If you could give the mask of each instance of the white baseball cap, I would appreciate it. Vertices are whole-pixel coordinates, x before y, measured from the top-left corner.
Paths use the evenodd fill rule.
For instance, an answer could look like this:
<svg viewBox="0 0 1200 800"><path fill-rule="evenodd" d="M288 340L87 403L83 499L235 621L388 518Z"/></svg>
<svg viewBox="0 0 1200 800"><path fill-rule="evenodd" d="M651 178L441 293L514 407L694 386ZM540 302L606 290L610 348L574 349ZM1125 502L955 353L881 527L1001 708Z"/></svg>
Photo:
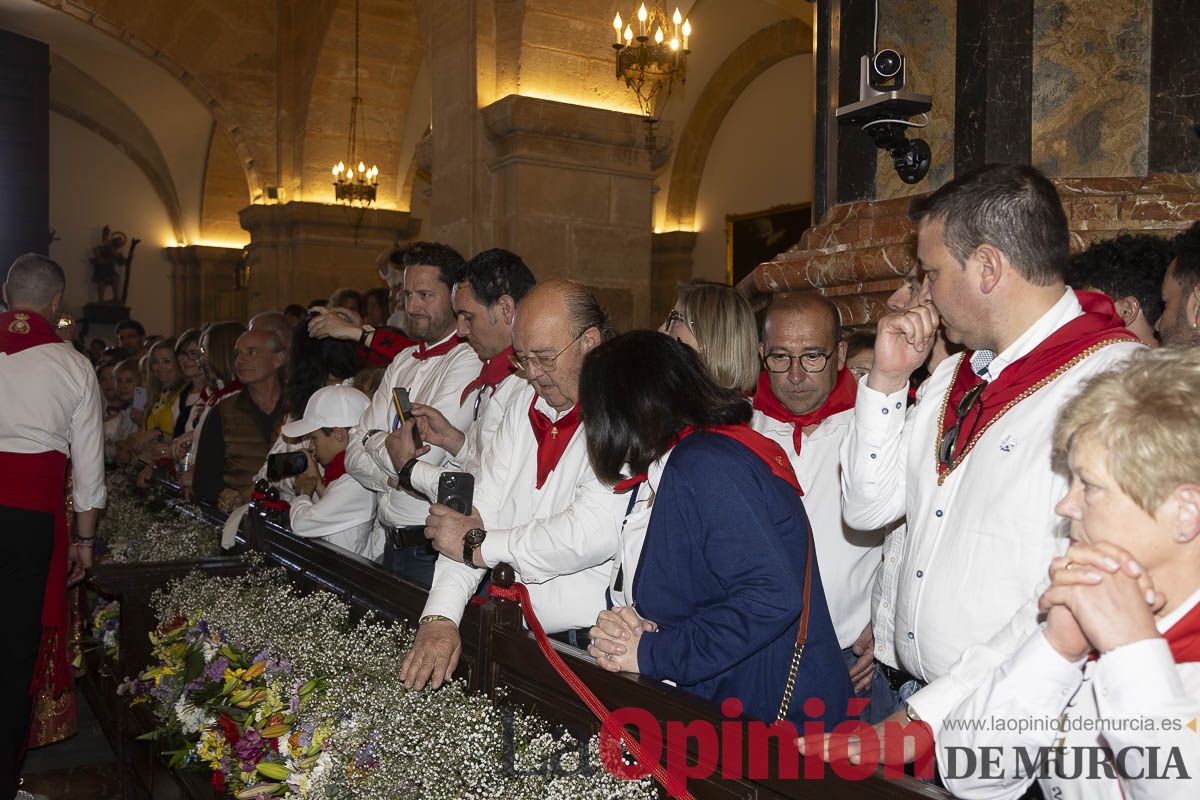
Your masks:
<svg viewBox="0 0 1200 800"><path fill-rule="evenodd" d="M359 390L349 386L338 385L321 388L311 395L302 418L284 425L280 430L283 435L290 438L300 438L322 428L348 428L357 424L370 403L369 398Z"/></svg>

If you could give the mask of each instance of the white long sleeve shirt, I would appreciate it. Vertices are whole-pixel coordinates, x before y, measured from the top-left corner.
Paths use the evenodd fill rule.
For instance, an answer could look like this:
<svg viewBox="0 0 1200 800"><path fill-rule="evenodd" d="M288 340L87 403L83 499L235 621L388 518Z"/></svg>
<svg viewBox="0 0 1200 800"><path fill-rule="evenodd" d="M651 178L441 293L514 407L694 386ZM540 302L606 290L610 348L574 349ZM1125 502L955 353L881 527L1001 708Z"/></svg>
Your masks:
<svg viewBox="0 0 1200 800"><path fill-rule="evenodd" d="M105 507L104 458L105 443L102 398L96 375L89 361L66 343L50 343L28 348L18 353L0 355L0 451L27 454L55 451L65 454L71 461L74 507L78 512Z"/></svg>
<svg viewBox="0 0 1200 800"><path fill-rule="evenodd" d="M604 609L612 558L616 550L616 527L623 514L627 498L602 489L589 464L583 426L577 427L559 461L540 489L536 488L537 445L527 413L536 396L533 387L526 385L516 397L481 459L475 485L474 501L488 532L480 553L490 567L502 561L513 565L517 580L527 585L534 610L548 633L593 625L600 610ZM424 615L440 614L458 623L485 571L439 555ZM553 421L563 417L539 397L535 406Z"/></svg>
<svg viewBox="0 0 1200 800"><path fill-rule="evenodd" d="M978 800L1017 800L1046 765L1047 777L1038 779L1045 797L1057 800L1189 800L1200 792L1200 735L1186 727L1200 717L1200 663L1175 664L1166 639L1152 638L1113 649L1095 661L1071 662L1061 657L1038 629L997 669L950 713L937 740L937 755L943 779L956 797ZM1101 747L1122 755L1125 777L1107 777L1101 769L1091 778L1093 754ZM1200 601L1200 591L1157 624L1160 633L1168 630ZM979 760L985 746L1000 760L991 777L982 778ZM974 771L967 766L971 755L976 759ZM1024 767L1034 764L1034 776ZM1181 767L1190 778L1181 780ZM1038 751L1062 747L1063 751Z"/></svg>
<svg viewBox="0 0 1200 800"><path fill-rule="evenodd" d="M1087 378L1117 365L1143 346L1133 342L1112 344L1092 353L995 421L956 468L939 484L936 463L939 412L960 358L946 359L935 371L906 420L906 389L884 396L861 381L852 423L844 440L841 455L845 521L854 528L873 529L907 516L907 531L899 561L882 567L896 570L895 645L899 666L929 683L945 675L967 647L988 641L1010 622L1035 591L1051 558L1066 548L1053 507L1068 489L1066 478L1053 471L1050 457L1052 434L1059 410ZM1055 305L987 366L987 379L995 380L1007 365L1026 354L1056 330L1083 312L1069 289ZM915 711L937 731L941 720L962 696L930 687L910 699ZM976 669L985 675L995 664L980 664Z"/></svg>
<svg viewBox="0 0 1200 800"><path fill-rule="evenodd" d="M407 388L411 401L435 407L458 429L466 431L471 421L473 405L459 403L463 390L479 374L480 360L464 342L446 354L421 360L416 358L417 347L409 347L397 354L385 371L381 382L359 424L352 429L346 457L346 470L366 487L380 493L377 516L381 525L394 526L423 525L428 515L429 501L387 486L387 481L397 476L384 445L385 437L394 429L395 415L391 389L398 387ZM444 464L447 456L442 448L434 447L419 460L436 465Z"/></svg>
<svg viewBox="0 0 1200 800"><path fill-rule="evenodd" d="M424 461L415 465L410 477L413 487L431 501L436 501L440 476L444 471L464 471L478 476L479 462L487 446L494 438L509 408L528 385L528 381L514 374L507 377L493 388L481 387L468 395L462 406L471 410L472 418L469 428L463 429L465 436L464 443L459 452L449 456L441 466ZM527 406L518 412L525 413Z"/></svg>
<svg viewBox="0 0 1200 800"><path fill-rule="evenodd" d="M884 535L882 530L862 531L850 527L843 520L839 455L842 441L853 419L853 409L832 415L803 437L801 453L796 455L793 439L794 425L769 417L756 409L751 421L751 427L779 444L787 454L804 493L804 504L812 530L830 614L842 649L850 648L871 620L871 595L880 563Z"/></svg>
<svg viewBox="0 0 1200 800"><path fill-rule="evenodd" d="M298 536L309 538L319 538L369 559L374 559L382 553L384 538L381 530L375 525L376 505L376 494L361 485L350 474L343 474L331 483L317 501L306 495L297 495L291 500L290 521L292 532Z"/></svg>

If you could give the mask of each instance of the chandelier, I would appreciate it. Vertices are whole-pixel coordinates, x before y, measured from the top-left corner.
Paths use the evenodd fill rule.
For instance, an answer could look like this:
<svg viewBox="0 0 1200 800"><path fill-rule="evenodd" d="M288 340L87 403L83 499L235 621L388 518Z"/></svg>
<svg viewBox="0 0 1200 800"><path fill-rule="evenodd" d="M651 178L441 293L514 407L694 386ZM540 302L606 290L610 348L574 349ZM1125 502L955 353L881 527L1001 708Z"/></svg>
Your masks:
<svg viewBox="0 0 1200 800"><path fill-rule="evenodd" d="M643 1L636 13L636 33L633 20L624 25L620 13L616 14L613 21L615 36L613 47L616 52L616 77L635 93L647 127L646 148L653 153L655 147L654 125L659 121L654 116L660 94L664 100L669 97L676 80L681 86L685 82L689 40L692 31L691 22L684 18L677 7L670 18L659 0L653 0L649 11Z"/></svg>
<svg viewBox="0 0 1200 800"><path fill-rule="evenodd" d="M365 205L372 203L376 199L379 169L373 164L369 169L359 156L357 148L360 119L363 101L359 91L359 1L355 1L354 80L354 94L351 99L349 128L346 160L338 162L332 169L336 201L352 205L358 203Z"/></svg>

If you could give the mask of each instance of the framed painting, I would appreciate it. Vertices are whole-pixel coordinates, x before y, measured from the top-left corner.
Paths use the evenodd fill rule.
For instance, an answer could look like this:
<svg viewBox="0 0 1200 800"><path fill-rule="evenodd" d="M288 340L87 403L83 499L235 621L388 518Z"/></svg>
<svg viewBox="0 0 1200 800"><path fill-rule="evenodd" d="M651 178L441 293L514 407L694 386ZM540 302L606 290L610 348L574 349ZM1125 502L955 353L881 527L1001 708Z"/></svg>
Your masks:
<svg viewBox="0 0 1200 800"><path fill-rule="evenodd" d="M726 216L727 266L727 279L735 286L761 263L770 260L798 243L802 235L811 225L811 202L801 204L777 206L763 211Z"/></svg>

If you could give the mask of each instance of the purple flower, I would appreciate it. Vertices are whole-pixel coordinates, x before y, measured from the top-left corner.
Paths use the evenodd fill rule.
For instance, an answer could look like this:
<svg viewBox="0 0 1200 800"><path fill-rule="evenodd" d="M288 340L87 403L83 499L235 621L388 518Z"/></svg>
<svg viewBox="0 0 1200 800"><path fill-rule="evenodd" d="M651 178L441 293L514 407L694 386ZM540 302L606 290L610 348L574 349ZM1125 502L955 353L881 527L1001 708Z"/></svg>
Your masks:
<svg viewBox="0 0 1200 800"><path fill-rule="evenodd" d="M222 655L209 664L204 670L204 674L213 681L222 681L224 673L229 666L229 662L228 658Z"/></svg>
<svg viewBox="0 0 1200 800"><path fill-rule="evenodd" d="M241 761L241 767L243 771L252 771L264 754L265 742L258 731L248 727L240 739L234 746L234 752Z"/></svg>

